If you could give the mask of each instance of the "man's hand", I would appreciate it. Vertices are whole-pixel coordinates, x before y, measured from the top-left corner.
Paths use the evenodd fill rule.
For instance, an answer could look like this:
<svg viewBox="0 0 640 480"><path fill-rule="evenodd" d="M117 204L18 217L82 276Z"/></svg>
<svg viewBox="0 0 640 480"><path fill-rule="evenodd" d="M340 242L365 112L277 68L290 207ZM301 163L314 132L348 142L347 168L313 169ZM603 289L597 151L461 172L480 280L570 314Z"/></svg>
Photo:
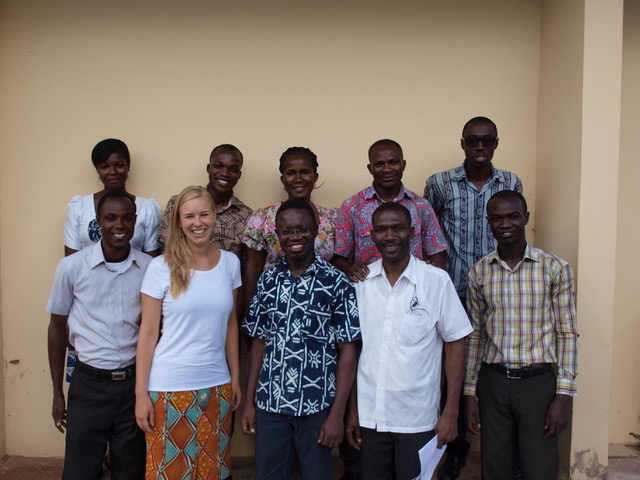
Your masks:
<svg viewBox="0 0 640 480"><path fill-rule="evenodd" d="M544 438L549 439L565 430L568 422L571 397L568 395L556 394L555 398L549 407L546 418L544 427L547 432Z"/></svg>
<svg viewBox="0 0 640 480"><path fill-rule="evenodd" d="M242 430L245 435L256 435L256 412L255 405L251 402L247 402L244 408L241 421Z"/></svg>
<svg viewBox="0 0 640 480"><path fill-rule="evenodd" d="M320 430L320 434L317 443L326 447L332 448L339 445L342 441L344 434L344 427L342 418L340 416L330 413L329 415L323 423Z"/></svg>
<svg viewBox="0 0 640 480"><path fill-rule="evenodd" d="M443 412L435 427L435 433L438 437L437 448L440 448L455 439L458 435L457 426L457 415L454 411L453 413Z"/></svg>
<svg viewBox="0 0 640 480"><path fill-rule="evenodd" d="M356 450L360 450L361 448L362 441L358 415L357 412L352 412L350 410L347 416L345 428L345 434L347 442Z"/></svg>
<svg viewBox="0 0 640 480"><path fill-rule="evenodd" d="M153 429L155 425L155 418L153 406L151 399L147 393L136 397L135 412L136 422L141 429L146 433L153 434Z"/></svg>
<svg viewBox="0 0 640 480"><path fill-rule="evenodd" d="M66 423L66 417L65 400L64 395L54 395L53 401L52 412L52 416L56 427L61 433L65 433Z"/></svg>
<svg viewBox="0 0 640 480"><path fill-rule="evenodd" d="M366 263L359 262L354 262L347 273L348 278L352 281L357 283L359 281L364 281L369 273L369 269Z"/></svg>
<svg viewBox="0 0 640 480"><path fill-rule="evenodd" d="M468 429L472 434L476 435L480 435L481 426L480 419L479 404L476 396L466 395L464 396L465 402L465 407L467 419L467 423Z"/></svg>

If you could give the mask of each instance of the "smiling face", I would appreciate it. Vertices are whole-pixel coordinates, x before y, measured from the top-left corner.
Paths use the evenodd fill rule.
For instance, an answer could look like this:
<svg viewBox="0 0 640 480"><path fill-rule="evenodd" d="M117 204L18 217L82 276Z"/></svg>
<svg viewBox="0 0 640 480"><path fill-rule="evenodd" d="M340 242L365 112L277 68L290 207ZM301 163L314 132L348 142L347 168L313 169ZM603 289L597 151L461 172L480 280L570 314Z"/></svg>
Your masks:
<svg viewBox="0 0 640 480"><path fill-rule="evenodd" d="M497 132L494 126L490 123L481 121L468 124L463 133L463 139L461 139L461 146L465 153L465 162L470 167L479 168L490 164L492 160L494 153L498 146ZM495 138L495 143L491 146L486 146L483 142L479 142L473 147L469 145L464 139L468 137L475 137L480 138L487 136Z"/></svg>
<svg viewBox="0 0 640 480"><path fill-rule="evenodd" d="M115 259L126 257L130 247L129 243L134 233L136 218L136 213L135 206L132 200L128 198L106 198L97 215L97 221L100 227L102 235L102 246L105 257Z"/></svg>
<svg viewBox="0 0 640 480"><path fill-rule="evenodd" d="M210 162L207 166L207 170L209 177L209 184L214 191L222 195L230 194L240 178L243 161L239 153L233 149L225 148L220 148L211 154Z"/></svg>
<svg viewBox="0 0 640 480"><path fill-rule="evenodd" d="M508 197L504 198L494 198L490 200L487 206L487 213L489 225L493 235L500 247L508 247L526 243L525 227L529 219L529 213L526 212L521 200L516 197Z"/></svg>
<svg viewBox="0 0 640 480"><path fill-rule="evenodd" d="M302 209L290 208L279 213L276 220L276 233L282 250L290 264L309 266L313 262L315 254L314 251L314 244L318 229L315 220L309 212Z"/></svg>
<svg viewBox="0 0 640 480"><path fill-rule="evenodd" d="M373 241L381 255L385 263L400 263L408 260L410 253L410 243L413 233L413 229L407 217L403 212L395 210L388 210L374 213L372 220L372 231L371 236Z"/></svg>
<svg viewBox="0 0 640 480"><path fill-rule="evenodd" d="M379 191L390 191L399 188L406 165L401 149L392 144L382 144L375 147L370 151L369 158L368 171L372 174L374 187Z"/></svg>
<svg viewBox="0 0 640 480"><path fill-rule="evenodd" d="M295 199L309 201L313 190L318 179L318 175L314 170L313 164L308 156L304 154L294 154L288 155L283 164L283 172L281 176L281 181L287 194L289 199Z"/></svg>
<svg viewBox="0 0 640 480"><path fill-rule="evenodd" d="M210 237L215 220L215 215L212 205L212 201L204 196L200 196L186 201L181 205L178 212L179 216L180 227L186 238L187 245L191 247L208 245Z"/></svg>
<svg viewBox="0 0 640 480"><path fill-rule="evenodd" d="M118 153L114 153L108 157L106 161L96 166L97 173L106 190L115 191L125 189L126 180L128 179L129 166L125 158Z"/></svg>

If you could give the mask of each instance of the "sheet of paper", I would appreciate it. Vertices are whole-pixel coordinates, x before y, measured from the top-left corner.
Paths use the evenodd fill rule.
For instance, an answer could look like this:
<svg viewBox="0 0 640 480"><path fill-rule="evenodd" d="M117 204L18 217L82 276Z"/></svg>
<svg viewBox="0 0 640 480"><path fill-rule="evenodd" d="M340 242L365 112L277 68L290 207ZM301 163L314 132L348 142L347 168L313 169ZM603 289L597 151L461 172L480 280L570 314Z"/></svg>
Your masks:
<svg viewBox="0 0 640 480"><path fill-rule="evenodd" d="M437 435L425 445L419 451L419 455L421 468L420 475L412 480L431 480L431 479L436 468L446 449L446 447L438 449L437 446L437 441L438 437Z"/></svg>

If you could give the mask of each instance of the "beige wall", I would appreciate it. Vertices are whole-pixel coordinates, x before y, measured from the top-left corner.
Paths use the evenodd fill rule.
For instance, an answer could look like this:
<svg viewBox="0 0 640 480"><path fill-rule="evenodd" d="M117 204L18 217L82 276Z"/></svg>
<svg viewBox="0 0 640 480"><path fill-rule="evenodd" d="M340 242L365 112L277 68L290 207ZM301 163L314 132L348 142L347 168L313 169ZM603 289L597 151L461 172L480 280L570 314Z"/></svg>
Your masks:
<svg viewBox="0 0 640 480"><path fill-rule="evenodd" d="M133 159L129 190L137 195L155 197L162 203L187 184L206 183L204 168L212 145L233 142L245 153L245 169L236 193L253 208L281 199L276 159L290 145L309 145L319 156L322 186L313 197L317 203L332 207L371 181L365 167L367 146L378 138L391 137L402 143L407 160L406 186L421 193L427 175L461 163L460 128L471 115L486 115L497 121L501 139L494 163L521 175L533 215L528 238L571 261L589 302L581 304L581 360L579 386L581 393L574 424L594 414L593 426L573 426L590 448L603 455L602 441L626 441L626 432L638 426L639 381L629 381L627 365L638 365L637 332L638 311L633 302L634 271L635 203L632 115L638 110L638 11L627 4L618 228L607 216L618 204L616 106L620 106L618 47L620 1L584 0L501 1L471 2L410 1L296 2L128 2L5 0L0 3L0 271L4 396L0 395L0 453L4 452L1 432L6 432L6 453L24 455L61 455L63 441L50 419L50 385L46 355L46 301L55 264L62 254L61 236L66 203L74 193L92 193L100 187L88 157L95 142L111 135L129 143ZM600 219L618 233L618 255L601 247L617 235L602 232ZM248 443L239 434L234 439L237 455L248 452ZM611 377L611 398L601 381ZM589 431L605 423L604 431Z"/></svg>
<svg viewBox="0 0 640 480"><path fill-rule="evenodd" d="M66 203L73 194L94 192L100 188L88 156L96 141L112 135L129 143L133 160L129 188L135 194L155 197L162 203L186 184L205 183L204 169L211 146L232 141L245 153L245 168L237 194L253 208L282 198L276 166L280 153L290 145L309 145L319 156L322 186L313 197L318 203L332 207L371 181L365 168L367 147L376 139L390 136L403 144L407 160L406 185L421 193L427 175L462 163L459 140L462 123L475 114L489 115L499 124L501 140L495 163L520 174L533 205L539 31L539 2L488 1L479 9L476 2L368 1L327 3L273 2L54 2L3 1L0 19L0 97L2 105L0 136L0 243L4 341L7 453L23 455L61 455L63 438L52 426L50 415L50 387L45 344L47 317L44 309L55 265L62 253L61 235Z"/></svg>
<svg viewBox="0 0 640 480"><path fill-rule="evenodd" d="M637 243L640 236L640 224L638 220L638 206L640 202L640 190L637 186L637 180L640 176L640 164L637 157L637 128L640 109L640 18L640 2L626 0L624 14L624 41L622 91L621 142L618 208L617 245L613 342L613 359L610 402L610 443L629 443L633 441L628 432L640 433L640 385L636 373L640 364L640 349L637 344L640 337L640 306L637 301L638 289L638 273L640 269L640 258L637 251Z"/></svg>

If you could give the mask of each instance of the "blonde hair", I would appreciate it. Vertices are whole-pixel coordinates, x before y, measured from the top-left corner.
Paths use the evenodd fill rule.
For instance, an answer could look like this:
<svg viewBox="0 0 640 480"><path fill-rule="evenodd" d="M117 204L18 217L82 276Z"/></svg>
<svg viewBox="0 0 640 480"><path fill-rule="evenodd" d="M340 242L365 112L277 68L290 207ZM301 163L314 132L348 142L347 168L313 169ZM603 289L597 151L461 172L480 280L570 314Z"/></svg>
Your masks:
<svg viewBox="0 0 640 480"><path fill-rule="evenodd" d="M179 194L172 212L167 234L167 239L164 252L164 258L170 270L170 293L175 298L187 290L189 285L195 263L192 252L187 243L185 235L180 224L180 209L186 202L197 198L204 197L210 205L215 215L215 205L211 196L205 188L198 186L188 186Z"/></svg>

